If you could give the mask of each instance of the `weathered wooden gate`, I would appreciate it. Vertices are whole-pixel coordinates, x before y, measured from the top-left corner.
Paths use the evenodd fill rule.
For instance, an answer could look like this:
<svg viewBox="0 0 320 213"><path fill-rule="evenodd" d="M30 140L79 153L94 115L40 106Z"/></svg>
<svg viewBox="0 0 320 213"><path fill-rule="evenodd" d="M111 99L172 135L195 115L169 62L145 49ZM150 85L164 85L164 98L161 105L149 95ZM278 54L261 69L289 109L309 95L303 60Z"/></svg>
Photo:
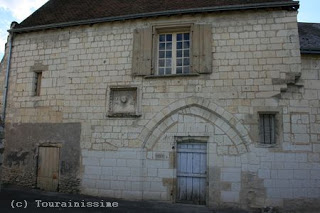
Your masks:
<svg viewBox="0 0 320 213"><path fill-rule="evenodd" d="M206 205L206 188L207 166L207 147L206 143L178 143L177 156L177 202L183 202L197 204Z"/></svg>
<svg viewBox="0 0 320 213"><path fill-rule="evenodd" d="M39 147L38 169L37 184L38 188L48 191L57 191L58 187L59 179L59 158L60 148L58 147Z"/></svg>

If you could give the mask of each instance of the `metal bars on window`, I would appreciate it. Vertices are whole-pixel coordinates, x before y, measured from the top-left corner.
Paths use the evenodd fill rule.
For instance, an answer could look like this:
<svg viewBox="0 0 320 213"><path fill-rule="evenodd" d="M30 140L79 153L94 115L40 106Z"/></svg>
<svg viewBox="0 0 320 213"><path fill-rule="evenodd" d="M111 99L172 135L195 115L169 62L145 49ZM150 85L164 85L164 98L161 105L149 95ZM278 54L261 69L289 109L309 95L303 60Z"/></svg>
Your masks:
<svg viewBox="0 0 320 213"><path fill-rule="evenodd" d="M259 117L259 125L260 129L259 133L260 141L261 144L274 144L276 143L275 138L275 114L260 114Z"/></svg>

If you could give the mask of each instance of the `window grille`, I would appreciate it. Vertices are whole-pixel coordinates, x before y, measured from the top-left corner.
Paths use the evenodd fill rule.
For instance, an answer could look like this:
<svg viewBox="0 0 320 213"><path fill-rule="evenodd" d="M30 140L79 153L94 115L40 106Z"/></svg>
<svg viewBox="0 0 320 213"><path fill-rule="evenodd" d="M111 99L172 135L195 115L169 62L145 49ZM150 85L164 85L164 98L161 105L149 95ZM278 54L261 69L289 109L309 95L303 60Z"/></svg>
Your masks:
<svg viewBox="0 0 320 213"><path fill-rule="evenodd" d="M263 144L274 144L276 143L275 136L275 114L260 114L259 117L260 133L259 131L260 143Z"/></svg>

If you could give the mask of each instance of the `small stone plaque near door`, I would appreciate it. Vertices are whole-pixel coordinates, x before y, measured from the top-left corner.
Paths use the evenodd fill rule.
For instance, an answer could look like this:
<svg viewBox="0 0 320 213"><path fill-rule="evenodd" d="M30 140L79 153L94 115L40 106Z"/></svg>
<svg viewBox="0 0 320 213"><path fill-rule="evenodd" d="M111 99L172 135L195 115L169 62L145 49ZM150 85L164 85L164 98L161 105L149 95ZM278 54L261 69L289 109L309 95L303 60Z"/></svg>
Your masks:
<svg viewBox="0 0 320 213"><path fill-rule="evenodd" d="M59 178L59 166L60 152L60 148L58 147L39 147L38 168L37 183L37 187L43 190L48 191L56 191L58 190Z"/></svg>

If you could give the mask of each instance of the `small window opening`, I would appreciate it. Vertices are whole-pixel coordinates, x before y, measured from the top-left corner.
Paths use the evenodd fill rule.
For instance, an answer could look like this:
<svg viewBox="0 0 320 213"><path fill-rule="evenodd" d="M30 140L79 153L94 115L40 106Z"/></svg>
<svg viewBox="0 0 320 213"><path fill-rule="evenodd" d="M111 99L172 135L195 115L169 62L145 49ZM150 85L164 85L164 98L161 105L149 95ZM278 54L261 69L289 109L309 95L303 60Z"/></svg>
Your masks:
<svg viewBox="0 0 320 213"><path fill-rule="evenodd" d="M42 72L36 72L35 75L36 73L35 77L35 81L34 94L36 96L40 96L41 88Z"/></svg>
<svg viewBox="0 0 320 213"><path fill-rule="evenodd" d="M275 121L275 114L260 114L259 117L260 133L259 131L260 143L263 144L269 145L276 144L275 131L275 126L276 128Z"/></svg>

